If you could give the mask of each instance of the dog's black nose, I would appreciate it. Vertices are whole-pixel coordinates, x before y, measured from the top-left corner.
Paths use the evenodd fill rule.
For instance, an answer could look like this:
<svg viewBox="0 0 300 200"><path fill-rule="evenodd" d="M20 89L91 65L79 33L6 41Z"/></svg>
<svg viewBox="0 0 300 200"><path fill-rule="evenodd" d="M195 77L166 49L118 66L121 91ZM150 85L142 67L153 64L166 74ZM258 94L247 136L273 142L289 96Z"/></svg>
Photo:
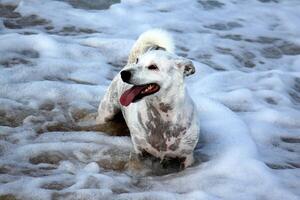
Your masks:
<svg viewBox="0 0 300 200"><path fill-rule="evenodd" d="M121 71L121 77L124 82L128 82L130 80L131 76L131 72L129 71L123 70L125 71Z"/></svg>

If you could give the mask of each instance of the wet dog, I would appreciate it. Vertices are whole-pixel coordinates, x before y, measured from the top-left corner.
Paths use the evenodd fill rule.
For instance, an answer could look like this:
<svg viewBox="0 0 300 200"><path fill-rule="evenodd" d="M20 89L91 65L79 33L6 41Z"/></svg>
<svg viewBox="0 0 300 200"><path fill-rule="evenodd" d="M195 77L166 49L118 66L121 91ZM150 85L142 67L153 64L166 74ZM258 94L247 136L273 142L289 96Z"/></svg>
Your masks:
<svg viewBox="0 0 300 200"><path fill-rule="evenodd" d="M165 31L158 29L153 29L142 34L135 43L130 53L127 64L123 69L113 80L102 100L99 106L98 112L97 123L102 124L112 120L117 113L122 112L123 116L130 131L135 153L140 154L146 152L162 160L165 158L179 158L182 162L182 169L189 166L194 162L193 152L199 137L199 129L197 112L193 102L185 88L184 79L196 71L191 61L174 54L174 44L171 36Z"/></svg>

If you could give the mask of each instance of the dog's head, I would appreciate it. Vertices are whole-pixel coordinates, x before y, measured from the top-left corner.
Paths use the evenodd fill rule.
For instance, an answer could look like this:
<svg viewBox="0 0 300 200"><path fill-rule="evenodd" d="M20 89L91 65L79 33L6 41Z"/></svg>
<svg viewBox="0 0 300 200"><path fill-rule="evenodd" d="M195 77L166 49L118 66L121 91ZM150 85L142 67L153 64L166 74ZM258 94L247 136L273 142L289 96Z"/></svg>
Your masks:
<svg viewBox="0 0 300 200"><path fill-rule="evenodd" d="M137 58L135 63L129 64L120 72L120 76L124 82L133 85L130 89L126 90L122 95L120 99L121 104L127 107L130 103L135 102L147 96L154 95L163 95L169 91L172 90L176 92L176 88L178 88L183 85L184 77L188 76L195 73L195 69L193 63L189 60L182 57L177 56L171 53L165 51L161 49L155 49L147 52L141 55Z"/></svg>

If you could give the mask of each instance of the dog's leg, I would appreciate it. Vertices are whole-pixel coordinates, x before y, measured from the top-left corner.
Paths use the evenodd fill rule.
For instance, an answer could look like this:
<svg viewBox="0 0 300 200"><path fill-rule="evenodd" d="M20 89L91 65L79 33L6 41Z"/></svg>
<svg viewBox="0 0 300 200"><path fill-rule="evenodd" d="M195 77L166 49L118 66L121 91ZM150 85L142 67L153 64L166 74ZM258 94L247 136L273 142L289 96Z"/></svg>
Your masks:
<svg viewBox="0 0 300 200"><path fill-rule="evenodd" d="M141 151L141 149L134 143L133 142L134 153L140 157L143 157L143 151Z"/></svg>
<svg viewBox="0 0 300 200"><path fill-rule="evenodd" d="M118 98L118 93L117 89L118 81L119 77L115 77L110 85L101 101L101 102L98 108L98 115L96 119L96 123L99 124L103 124L111 120L121 111Z"/></svg>
<svg viewBox="0 0 300 200"><path fill-rule="evenodd" d="M182 158L181 164L180 166L181 170L182 170L190 166L194 163L194 157L192 152L191 154L187 155L187 156Z"/></svg>

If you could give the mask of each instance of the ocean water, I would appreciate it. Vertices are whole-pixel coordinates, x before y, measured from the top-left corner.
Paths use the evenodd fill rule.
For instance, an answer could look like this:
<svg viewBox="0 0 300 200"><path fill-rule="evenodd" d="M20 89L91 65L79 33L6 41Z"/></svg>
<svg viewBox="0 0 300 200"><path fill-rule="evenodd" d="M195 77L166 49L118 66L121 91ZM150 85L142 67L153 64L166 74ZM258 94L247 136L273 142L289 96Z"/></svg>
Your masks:
<svg viewBox="0 0 300 200"><path fill-rule="evenodd" d="M46 199L191 199L235 199L246 200L254 199L291 200L300 198L300 14L300 1L296 0L206 0L190 1L186 0L160 1L148 0L97 1L85 0L0 0L0 199ZM186 79L186 86L198 109L201 126L200 140L195 151L196 163L183 171L178 171L174 162L164 167L152 157L141 161L129 156L132 149L130 138L126 136L126 131L121 123L112 124L107 127L91 127L100 101L111 80L125 65L130 48L141 33L152 28L161 28L170 32L175 40L177 54L192 60L196 68L196 74ZM107 133L118 131L113 136Z"/></svg>

